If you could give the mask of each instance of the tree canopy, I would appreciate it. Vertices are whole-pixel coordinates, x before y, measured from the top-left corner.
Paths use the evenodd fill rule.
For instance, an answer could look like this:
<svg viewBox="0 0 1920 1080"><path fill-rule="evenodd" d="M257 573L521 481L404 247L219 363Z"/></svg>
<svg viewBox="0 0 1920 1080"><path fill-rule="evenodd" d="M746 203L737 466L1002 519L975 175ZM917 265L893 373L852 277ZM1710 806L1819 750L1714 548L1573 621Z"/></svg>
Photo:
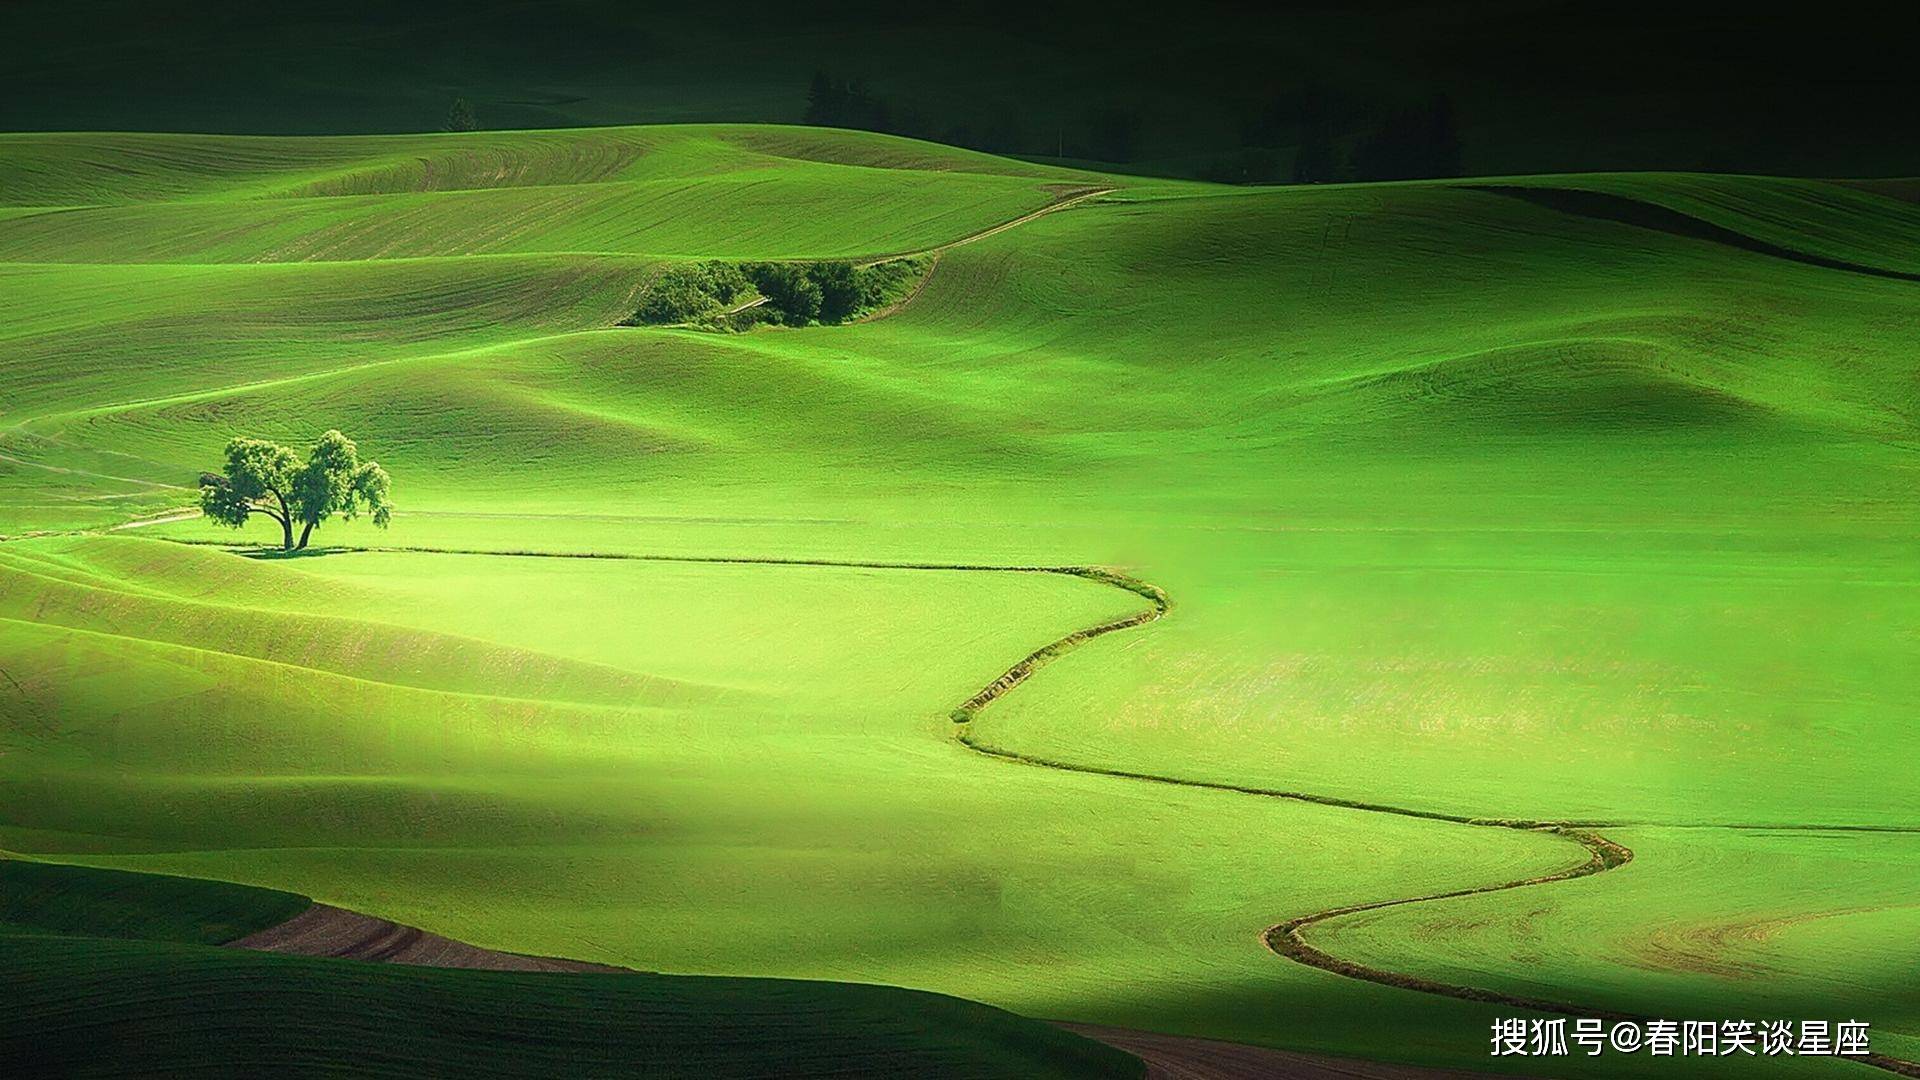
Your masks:
<svg viewBox="0 0 1920 1080"><path fill-rule="evenodd" d="M316 442L303 463L294 450L266 440L237 436L227 444L222 472L202 474L201 509L208 520L239 529L256 513L281 524L284 550L305 549L314 528L335 514L350 519L366 511L377 527L388 527L392 510L389 475L377 462L360 460L355 444L338 430L329 430ZM293 529L300 526L297 542Z"/></svg>

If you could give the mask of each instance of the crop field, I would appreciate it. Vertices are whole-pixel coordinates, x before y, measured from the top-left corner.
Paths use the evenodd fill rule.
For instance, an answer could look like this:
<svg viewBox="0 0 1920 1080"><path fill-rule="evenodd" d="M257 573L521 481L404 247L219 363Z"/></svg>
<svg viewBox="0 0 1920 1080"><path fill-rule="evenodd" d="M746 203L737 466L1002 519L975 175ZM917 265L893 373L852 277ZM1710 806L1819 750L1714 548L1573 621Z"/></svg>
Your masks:
<svg viewBox="0 0 1920 1080"><path fill-rule="evenodd" d="M505 1006L556 1018L553 1048L647 1034L565 1035L617 998L714 1074L867 1074L1125 1076L1136 1062L1028 1019L1089 1023L1408 1065L1547 1075L1487 1052L1495 1016L1869 1020L1878 1067L1920 1071L1920 578L1920 204L1909 187L1724 175L1615 174L1252 189L1081 172L851 130L691 125L417 136L0 135L0 843L0 972L42 1004L0 1007L0 1047L82 1047L86 1004L206 1050L215 1018L337 1001L281 1035L368 1045L370 1074L423 1051L368 1035L424 994L450 1017ZM908 254L932 266L904 303L841 325L717 330L624 324L665 267L694 261L879 260ZM235 533L196 516L199 478L238 434L303 446L336 427L394 476L392 527L329 520L296 557L264 520ZM208 948L298 912L308 897L491 949L662 972L663 976L424 971ZM1861 1064L1813 1057L1681 1062L1621 1055L1556 1059L1551 1076L1867 1076ZM189 971L204 1024L170 1029L151 987ZM732 1039L777 1011L757 1060L699 1041ZM475 1073L512 1068L465 1047L440 1058Z"/></svg>

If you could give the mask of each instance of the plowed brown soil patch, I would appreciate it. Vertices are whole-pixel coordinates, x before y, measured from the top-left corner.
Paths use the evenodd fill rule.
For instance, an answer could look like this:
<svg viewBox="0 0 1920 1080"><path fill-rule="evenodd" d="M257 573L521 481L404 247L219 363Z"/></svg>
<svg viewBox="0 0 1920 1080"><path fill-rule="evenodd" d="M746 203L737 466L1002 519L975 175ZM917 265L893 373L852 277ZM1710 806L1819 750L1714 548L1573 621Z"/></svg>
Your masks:
<svg viewBox="0 0 1920 1080"><path fill-rule="evenodd" d="M310 956L332 957L435 967L514 971L574 972L621 972L629 969L583 961L527 955L487 949L334 906L317 903L293 919L228 943L232 947Z"/></svg>

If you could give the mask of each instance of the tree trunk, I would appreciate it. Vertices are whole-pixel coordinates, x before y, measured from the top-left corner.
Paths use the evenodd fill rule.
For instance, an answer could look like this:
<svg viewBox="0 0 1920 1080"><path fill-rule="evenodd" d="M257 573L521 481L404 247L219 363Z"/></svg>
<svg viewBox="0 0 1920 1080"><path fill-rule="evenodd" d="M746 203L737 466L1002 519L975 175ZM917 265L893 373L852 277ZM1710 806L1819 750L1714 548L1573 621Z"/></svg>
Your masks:
<svg viewBox="0 0 1920 1080"><path fill-rule="evenodd" d="M292 532L292 514L288 504L287 496L278 490L269 488L279 505L279 513L272 515L283 525L283 550L291 550L295 547Z"/></svg>
<svg viewBox="0 0 1920 1080"><path fill-rule="evenodd" d="M308 541L315 524L312 520L304 523L302 531L298 541L298 548L304 550L308 545Z"/></svg>

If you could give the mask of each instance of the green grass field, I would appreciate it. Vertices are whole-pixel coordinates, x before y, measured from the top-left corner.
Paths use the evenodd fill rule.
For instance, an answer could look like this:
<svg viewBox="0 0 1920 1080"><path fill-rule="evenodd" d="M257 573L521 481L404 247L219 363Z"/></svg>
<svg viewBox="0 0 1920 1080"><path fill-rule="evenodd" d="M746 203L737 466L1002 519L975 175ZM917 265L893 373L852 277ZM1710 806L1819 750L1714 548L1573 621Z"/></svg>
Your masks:
<svg viewBox="0 0 1920 1080"><path fill-rule="evenodd" d="M1312 911L1544 876L1583 857L1558 836L1104 775L1102 771L1298 793L1459 818L1588 822L1636 854L1627 866L1582 880L1376 910L1309 927L1315 946L1378 970L1652 1017L1864 1018L1880 1053L1919 1060L1920 799L1911 782L1920 606L1916 341L1920 208L1892 192L1825 182L1648 174L1253 190L1095 176L848 131L716 126L304 140L114 135L0 135L0 765L0 849L59 861L242 883L315 897L488 946L679 973L879 983L969 998L1018 1013L1425 1064L1528 1071L1487 1056L1486 1023L1513 1010L1342 978L1264 949L1264 929ZM943 251L923 290L893 315L852 325L731 334L617 326L670 259L863 258L940 248L1094 187L1115 190ZM393 528L328 522L307 558L246 558L278 533L181 520L112 529L183 508L235 433L304 443L337 426L396 477ZM1000 760L962 746L949 711L1036 647L1144 607L1140 595L1055 573L756 562L1115 567L1167 590L1166 617L1077 647L977 714L969 741L1084 772ZM1699 1064L1613 1056L1555 1063L1556 1076L1698 1075ZM1735 1061L1728 1075L1841 1075L1843 1062Z"/></svg>
<svg viewBox="0 0 1920 1080"><path fill-rule="evenodd" d="M969 1002L882 987L633 974L537 974L443 970L207 948L299 913L309 901L295 894L165 876L0 860L0 959L11 995L0 1043L10 1070L20 1075L118 1076L190 1071L202 1075L450 1075L504 1077L598 1074L681 1076L694 1069L717 1075L874 1076L903 1075L1105 1077L1139 1070L1125 1055L1043 1025Z"/></svg>

